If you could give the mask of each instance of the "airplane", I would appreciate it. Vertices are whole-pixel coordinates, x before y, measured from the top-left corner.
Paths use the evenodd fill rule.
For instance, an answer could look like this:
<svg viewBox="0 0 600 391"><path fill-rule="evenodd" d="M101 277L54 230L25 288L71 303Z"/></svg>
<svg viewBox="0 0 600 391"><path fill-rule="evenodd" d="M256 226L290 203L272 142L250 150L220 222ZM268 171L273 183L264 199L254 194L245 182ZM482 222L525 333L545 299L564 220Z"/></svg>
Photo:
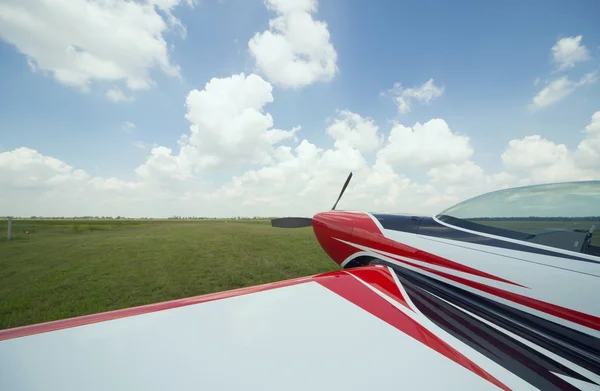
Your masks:
<svg viewBox="0 0 600 391"><path fill-rule="evenodd" d="M271 220L272 227L281 229L312 228L321 247L341 268L332 272L159 303L4 330L0 330L0 390L275 390L337 389L346 390L600 390L600 238L594 230L600 219L600 181L551 183L498 190L468 199L432 216L343 211L335 209L351 179L350 173L332 209L309 217L286 217Z"/></svg>

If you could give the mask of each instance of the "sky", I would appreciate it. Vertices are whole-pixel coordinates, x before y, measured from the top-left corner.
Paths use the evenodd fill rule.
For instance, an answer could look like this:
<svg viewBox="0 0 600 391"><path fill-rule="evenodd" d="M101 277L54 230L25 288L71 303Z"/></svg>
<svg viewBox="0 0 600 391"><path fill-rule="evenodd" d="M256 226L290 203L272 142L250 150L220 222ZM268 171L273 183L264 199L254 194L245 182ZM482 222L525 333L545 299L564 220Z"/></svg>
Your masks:
<svg viewBox="0 0 600 391"><path fill-rule="evenodd" d="M600 3L594 0L568 1L548 0L483 2L479 1L257 0L1 0L0 9L0 215L21 216L229 217L238 216L308 216L332 207L349 172L354 175L337 209L396 213L435 214L463 200L490 191L531 184L600 179Z"/></svg>

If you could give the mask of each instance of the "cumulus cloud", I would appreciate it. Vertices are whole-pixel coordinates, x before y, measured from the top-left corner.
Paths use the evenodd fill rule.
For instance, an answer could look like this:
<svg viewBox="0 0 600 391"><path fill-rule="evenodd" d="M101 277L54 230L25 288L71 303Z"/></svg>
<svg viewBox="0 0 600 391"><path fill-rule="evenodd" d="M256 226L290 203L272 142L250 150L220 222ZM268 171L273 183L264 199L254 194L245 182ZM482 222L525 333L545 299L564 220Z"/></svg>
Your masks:
<svg viewBox="0 0 600 391"><path fill-rule="evenodd" d="M339 113L339 117L335 119L331 125L327 128L326 132L336 140L336 147L341 148L345 145L355 148L363 152L372 151L380 147L383 141L383 135L378 131L379 129L372 118L363 118L358 114L345 110Z"/></svg>
<svg viewBox="0 0 600 391"><path fill-rule="evenodd" d="M185 191L198 189L204 183L191 181L178 187L169 185L170 177L142 180L128 181L113 177L107 178L98 176L94 177L82 170L74 168L61 160L44 155L37 151L24 147L0 153L0 215L27 216L35 215L40 216L144 216L165 217L174 213L181 214L186 212L177 206L177 201Z"/></svg>
<svg viewBox="0 0 600 391"><path fill-rule="evenodd" d="M332 79L338 71L337 64L337 53L331 43L327 23L313 19L313 13L317 11L317 0L265 0L268 9L276 13L277 17L269 21L269 30L256 34L249 40L248 45L250 52L255 60L257 68L270 82L285 88L299 88L320 81L327 81Z"/></svg>
<svg viewBox="0 0 600 391"><path fill-rule="evenodd" d="M592 116L591 121L585 128L586 138L580 142L577 148L575 157L579 166L586 168L600 170L600 111L596 111Z"/></svg>
<svg viewBox="0 0 600 391"><path fill-rule="evenodd" d="M430 168L444 165L461 163L469 159L474 154L468 136L454 134L447 123L442 119L432 119L423 124L418 122L411 128L398 123L392 128L386 145L377 153L378 158L382 159L391 164L402 164L419 168Z"/></svg>
<svg viewBox="0 0 600 391"><path fill-rule="evenodd" d="M186 100L187 112L186 117L191 124L189 137L184 140L185 144L193 147L208 161L207 166L226 165L230 162L241 161L255 163L269 162L272 146L284 140L293 138L299 127L288 131L275 128L272 116L268 113L264 113L263 109L266 104L273 102L272 86L260 77L254 74L246 75L242 73L228 78L210 80L202 91L194 90L189 93Z"/></svg>
<svg viewBox="0 0 600 391"><path fill-rule="evenodd" d="M82 180L89 177L83 170L77 170L65 163L52 157L44 156L32 149L23 147L7 152L0 153L0 166L2 174L0 177L0 185L23 189L25 188L34 189L46 188L73 180Z"/></svg>
<svg viewBox="0 0 600 391"><path fill-rule="evenodd" d="M354 180L339 207L354 209L384 210L398 208L407 213L416 209L423 211L434 210L448 199L441 199L433 185L415 183L403 176L396 174L390 165L380 160L371 165L362 153L366 149L352 142L354 132L377 133L377 128L371 120L343 110L330 127L329 133L335 141L333 149L323 149L305 139L293 146L280 145L273 148L270 162L261 164L259 168L248 170L217 186L205 186L203 175L196 172L198 160L189 159L190 155L183 147L178 155L169 148L159 146L152 149L146 162L136 169L137 180L133 181L85 176L80 179L68 178L68 184L60 189L54 188L13 199L15 206L7 213L26 215L62 214L67 215L77 214L138 216L199 215L209 216L311 214L331 207L348 173L352 170L359 180ZM14 166L18 167L23 160L17 150L0 154L0 176L5 179L3 197L14 197L15 192L14 182L18 176L3 175ZM73 173L73 169L64 163L54 159L45 157L34 151L30 151L54 170L58 170L61 175ZM43 183L51 174L31 179L36 184ZM63 192L78 195L64 198L59 195ZM43 198L46 206L38 205Z"/></svg>
<svg viewBox="0 0 600 391"><path fill-rule="evenodd" d="M145 163L136 170L137 174L143 177L173 173L181 180L209 170L228 168L234 168L243 163L256 164L266 164L273 162L276 145L287 140L293 140L300 126L289 130L276 129L271 114L263 112L264 106L273 101L272 86L258 75L241 73L227 78L213 78L205 86L204 90L193 90L187 95L186 102L187 113L185 117L190 123L189 133L184 134L179 141L179 152L174 155L171 148L159 146L152 149L151 155Z"/></svg>
<svg viewBox="0 0 600 391"><path fill-rule="evenodd" d="M484 178L484 170L476 164L470 160L465 160L464 162L458 163L447 164L443 166L435 167L431 168L427 173L428 176L433 184L456 185L464 185L468 186L481 180Z"/></svg>
<svg viewBox="0 0 600 391"><path fill-rule="evenodd" d="M541 166L546 167L558 161L564 160L568 155L568 148L563 144L558 145L550 141L543 138L539 135L534 135L525 137L519 140L510 140L508 149L500 156L505 167L510 171L527 171Z"/></svg>
<svg viewBox="0 0 600 391"><path fill-rule="evenodd" d="M589 52L585 46L581 44L582 34L574 37L569 37L563 38L557 41L551 50L553 59L559 71L560 70L566 70L574 67L577 63L585 61L590 58Z"/></svg>
<svg viewBox="0 0 600 391"><path fill-rule="evenodd" d="M193 162L189 159L188 154L184 153L176 156L172 156L172 149L162 146L152 148L151 153L144 164L138 167L135 171L138 176L143 179L159 182L169 182L173 179L182 181L188 179L193 179L192 170L193 172Z"/></svg>
<svg viewBox="0 0 600 391"><path fill-rule="evenodd" d="M594 84L597 80L595 71L590 73L586 74L578 81L574 81L565 76L560 77L551 82L536 94L530 106L531 109L538 109L548 107L555 104L564 99L576 90L576 89L585 85Z"/></svg>
<svg viewBox="0 0 600 391"><path fill-rule="evenodd" d="M487 173L473 160L474 152L468 137L453 130L445 120L437 118L410 126L394 123L386 140L374 119L346 110L337 111L322 132L333 139L332 148L323 148L305 138L298 140L299 129L281 130L274 127L274 119L264 110L274 99L271 85L259 76L241 74L209 81L202 90L192 90L185 99L190 130L180 139L177 150L164 146L154 146L131 180L93 176L62 161L28 148L20 148L0 153L0 215L107 215L163 217L175 215L192 216L254 216L311 215L332 206L347 175L351 170L355 176L337 208L423 214L435 213L461 200L481 193L510 186L561 180L600 179L600 111L593 114L590 123L583 129L578 147L572 149L537 135L511 140L501 157L503 168L501 172ZM233 174L221 182L213 183L215 171L225 167ZM418 174L411 178L399 173L398 165L410 166Z"/></svg>
<svg viewBox="0 0 600 391"><path fill-rule="evenodd" d="M556 144L538 135L534 135L519 139L511 140L508 147L501 156L502 161L504 166L508 172L517 174L527 179L531 183L552 182L562 181L581 173L573 163L570 152L564 144Z"/></svg>
<svg viewBox="0 0 600 391"><path fill-rule="evenodd" d="M149 89L154 83L150 75L151 69L157 68L170 76L179 76L179 67L171 62L164 33L173 28L185 33L184 25L171 13L183 1L179 0L157 0L135 1L108 0L97 2L78 0L51 2L40 0L11 0L0 3L0 38L13 45L26 57L31 69L50 74L59 83L85 91L89 90L93 84L98 82L123 83L126 88L132 91ZM120 88L114 87L106 92L106 98L115 101L129 100ZM193 0L186 0L187 5L193 5Z"/></svg>
<svg viewBox="0 0 600 391"><path fill-rule="evenodd" d="M429 205L422 204L438 194L432 186L414 183L407 178L396 174L392 168L384 162L378 162L371 166L358 149L346 146L324 150L304 139L295 149L285 149L282 154L282 159L275 164L247 172L221 187L216 193L220 199L231 199L240 209L250 209L259 215L282 215L289 214L310 216L318 211L330 209L334 202L349 172L354 172L355 177L338 205L338 209L363 209L377 211L401 208L406 213L417 210L428 211L436 206L436 199Z"/></svg>
<svg viewBox="0 0 600 391"><path fill-rule="evenodd" d="M556 182L574 180L585 180L600 179L600 111L593 114L590 124L585 129L585 137L574 150L569 150L565 144L557 144L538 135L534 135L510 141L508 147L500 157L507 172L521 178L520 183L526 184L531 183L537 183Z"/></svg>
<svg viewBox="0 0 600 391"><path fill-rule="evenodd" d="M406 114L412 110L412 105L415 101L424 104L428 104L433 100L443 95L444 91L444 86L436 86L433 79L430 79L419 87L409 88L403 88L400 83L395 83L393 87L389 91L394 97L394 99L398 106L400 113Z"/></svg>

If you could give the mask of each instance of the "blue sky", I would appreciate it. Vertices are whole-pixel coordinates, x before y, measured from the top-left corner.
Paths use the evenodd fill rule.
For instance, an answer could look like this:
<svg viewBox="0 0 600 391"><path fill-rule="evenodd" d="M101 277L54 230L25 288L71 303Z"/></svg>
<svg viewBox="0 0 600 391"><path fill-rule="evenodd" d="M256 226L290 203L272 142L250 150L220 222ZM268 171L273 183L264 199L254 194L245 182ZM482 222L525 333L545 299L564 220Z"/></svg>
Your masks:
<svg viewBox="0 0 600 391"><path fill-rule="evenodd" d="M317 12L309 13L315 21L326 21L330 44L335 49L337 72L327 80L317 80L294 89L281 86L259 67L247 44L254 34L269 30L269 21L278 15L261 0L198 1L193 7L183 3L156 12L167 20L169 11L186 29L185 38L178 29L165 29L161 35L169 46L168 60L179 67L180 77L171 77L157 67L147 67L154 84L150 89L128 91L123 82L91 77L88 92L56 79L53 68L45 69L37 56L50 56L46 53L24 55L38 30L13 22L0 29L0 102L0 154L25 146L43 156L52 157L86 173L90 178L115 178L128 184L140 183L136 168L147 162L153 145L171 148L176 156L180 136L189 132L190 123L186 118L186 97L191 90L202 90L212 78L225 78L244 72L246 76L254 73L272 85L273 102L261 108L272 116L275 128L288 130L300 125L296 140L287 139L279 144L295 147L304 139L324 150L334 150L335 141L325 130L338 116L338 110L345 110L373 120L385 141L376 149L359 151L372 171L380 150L387 144L393 120L407 127L436 118L444 119L453 134L467 136L473 153L465 158L489 176L506 171L511 177L510 185L559 179L586 179L597 176L590 163L571 171L579 143L585 138L584 128L589 125L593 114L600 109L600 89L594 78L599 67L600 51L599 3L595 1L530 1L526 2L434 1L319 1ZM539 171L544 164L523 163L511 172L501 158L511 140L519 140L538 134L559 149L562 143L568 150L566 167L550 168L550 173ZM212 186L200 190L206 198L246 172L256 172L269 164L241 160L239 165L220 169L202 169L195 180L211 180ZM390 91L395 82L406 88L417 88L430 80L444 92L427 103L412 101L410 112L401 113ZM558 102L532 111L532 99L546 86L564 75L575 83L586 75L594 76ZM579 37L586 55L558 73L551 50L561 39ZM395 181L405 175L417 185L430 186L432 164L416 167L403 159L391 164ZM487 180L488 187L456 191L457 184L436 182L431 196L457 200L464 195L505 185ZM116 85L134 100L114 102L105 97L106 89ZM36 14L36 1L30 0L15 5L42 22L46 16ZM318 209L313 199L306 199L306 212ZM39 62L35 73L28 64L28 59ZM135 128L124 131L125 122L135 123ZM440 153L424 148L422 154ZM76 36L70 44L81 46ZM56 48L69 40L62 37ZM554 173L572 171L565 177ZM138 50L133 39L131 52ZM84 45L80 50L95 53ZM98 57L111 55L98 51ZM118 63L119 56L109 59ZM282 4L294 1L276 0ZM448 160L445 164L461 163Z"/></svg>

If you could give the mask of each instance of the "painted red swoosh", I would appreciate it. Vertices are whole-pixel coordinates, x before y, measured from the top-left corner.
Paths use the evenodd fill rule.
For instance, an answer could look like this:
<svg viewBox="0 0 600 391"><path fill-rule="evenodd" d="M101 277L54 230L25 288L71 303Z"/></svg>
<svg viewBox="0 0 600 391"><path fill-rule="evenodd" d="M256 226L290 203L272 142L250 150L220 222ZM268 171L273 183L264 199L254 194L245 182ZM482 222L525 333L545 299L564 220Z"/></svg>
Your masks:
<svg viewBox="0 0 600 391"><path fill-rule="evenodd" d="M361 250L339 241L343 240L400 256L414 259L431 264L513 285L523 287L522 285L482 271L418 249L385 237L377 225L369 215L361 212L330 211L314 215L313 220L313 228L318 241L328 254L339 264Z"/></svg>
<svg viewBox="0 0 600 391"><path fill-rule="evenodd" d="M347 241L351 240L352 229L352 224L355 214L351 214L347 212L327 212L318 214L313 217L313 229L316 237L320 245L326 252L336 263L340 264L349 257L360 251L354 247L335 239L336 238Z"/></svg>
<svg viewBox="0 0 600 391"><path fill-rule="evenodd" d="M404 306L408 309L414 312L411 306L409 305L393 277L389 272L382 272L381 268L373 269L375 268L356 268L351 271L352 274L394 299Z"/></svg>
<svg viewBox="0 0 600 391"><path fill-rule="evenodd" d="M495 385L506 391L511 389L441 339L436 335L405 314L359 281L352 277L347 278L337 278L319 279L318 283L375 316L420 342ZM371 269L380 274L380 278L386 279L387 269ZM353 275L356 270L352 270Z"/></svg>

